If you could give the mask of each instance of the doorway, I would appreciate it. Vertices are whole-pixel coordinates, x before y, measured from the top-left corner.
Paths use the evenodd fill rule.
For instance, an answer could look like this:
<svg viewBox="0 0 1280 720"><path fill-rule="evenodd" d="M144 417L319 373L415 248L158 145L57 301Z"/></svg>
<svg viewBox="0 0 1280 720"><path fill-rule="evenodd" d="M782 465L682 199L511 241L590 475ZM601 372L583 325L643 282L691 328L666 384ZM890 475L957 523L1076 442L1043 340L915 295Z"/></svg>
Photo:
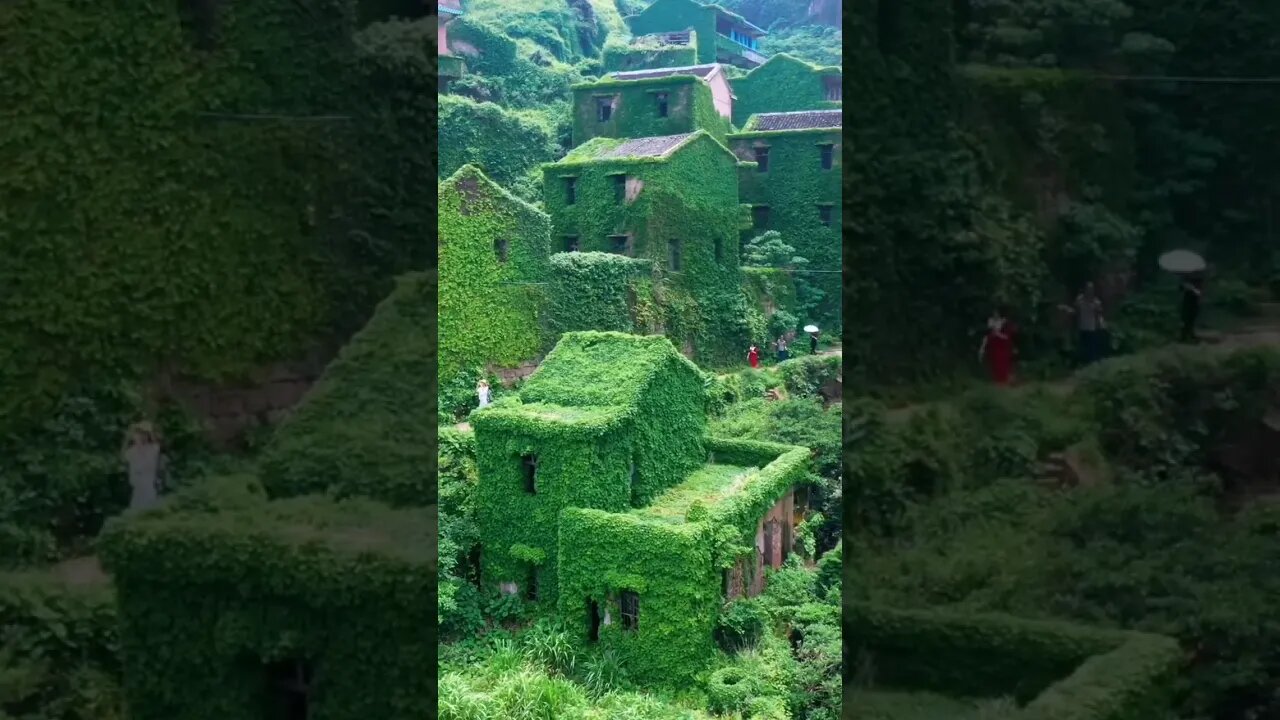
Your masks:
<svg viewBox="0 0 1280 720"><path fill-rule="evenodd" d="M310 702L313 679L313 669L310 663L298 660L287 660L268 664L265 669L266 678L264 720L309 720L312 716Z"/></svg>
<svg viewBox="0 0 1280 720"><path fill-rule="evenodd" d="M588 621L589 629L588 637L591 642L595 642L599 640L599 633L601 622L601 617L598 602L588 599L587 604Z"/></svg>

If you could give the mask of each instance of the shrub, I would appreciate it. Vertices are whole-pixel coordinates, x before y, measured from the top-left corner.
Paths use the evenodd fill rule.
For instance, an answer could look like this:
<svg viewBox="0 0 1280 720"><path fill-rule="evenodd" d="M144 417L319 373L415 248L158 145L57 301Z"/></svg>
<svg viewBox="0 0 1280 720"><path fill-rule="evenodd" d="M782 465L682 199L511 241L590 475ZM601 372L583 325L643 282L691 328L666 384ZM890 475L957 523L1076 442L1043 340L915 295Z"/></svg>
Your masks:
<svg viewBox="0 0 1280 720"><path fill-rule="evenodd" d="M733 652L755 645L764 634L769 617L756 599L739 599L731 602L721 609L716 626L717 639L723 649L729 652Z"/></svg>
<svg viewBox="0 0 1280 720"><path fill-rule="evenodd" d="M709 676L707 689L710 708L713 712L728 713L746 709L749 702L764 692L764 685L748 668L734 665L718 669Z"/></svg>

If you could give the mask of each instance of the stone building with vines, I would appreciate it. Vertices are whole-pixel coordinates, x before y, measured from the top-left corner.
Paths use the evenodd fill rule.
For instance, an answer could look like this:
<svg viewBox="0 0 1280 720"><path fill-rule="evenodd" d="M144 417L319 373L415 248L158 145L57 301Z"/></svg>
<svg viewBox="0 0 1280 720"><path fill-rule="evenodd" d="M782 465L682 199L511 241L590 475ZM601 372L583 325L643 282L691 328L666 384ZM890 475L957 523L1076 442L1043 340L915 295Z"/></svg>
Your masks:
<svg viewBox="0 0 1280 720"><path fill-rule="evenodd" d="M762 591L765 567L779 568L794 544L794 528L804 509L796 507L794 488L802 483L811 457L808 449L707 436L703 374L664 337L598 332L567 333L516 395L472 414L479 478L476 494L482 546L481 573L485 585L524 598L559 614L589 642L613 648L634 676L659 683L693 676L713 656L716 615L725 600Z"/></svg>

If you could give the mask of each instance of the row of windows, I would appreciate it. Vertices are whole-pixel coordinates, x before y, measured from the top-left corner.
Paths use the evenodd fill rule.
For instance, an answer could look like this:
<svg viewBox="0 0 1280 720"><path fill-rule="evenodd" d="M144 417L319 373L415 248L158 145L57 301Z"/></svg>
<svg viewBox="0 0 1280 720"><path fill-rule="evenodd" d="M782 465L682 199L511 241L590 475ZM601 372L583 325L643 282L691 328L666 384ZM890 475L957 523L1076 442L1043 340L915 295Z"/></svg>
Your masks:
<svg viewBox="0 0 1280 720"><path fill-rule="evenodd" d="M735 42L753 50L758 50L758 42L757 38L735 30L731 30L728 37Z"/></svg>
<svg viewBox="0 0 1280 720"><path fill-rule="evenodd" d="M610 176L613 187L615 201L622 204L626 198L626 188L627 176L621 174ZM566 206L576 204L576 197L577 177L564 177L565 199Z"/></svg>
<svg viewBox="0 0 1280 720"><path fill-rule="evenodd" d="M825 143L818 146L820 167L824 170L831 170L833 167L834 153L834 143ZM770 151L770 146L757 146L753 148L755 161L758 165L757 172L761 173L765 173L769 171Z"/></svg>
<svg viewBox="0 0 1280 720"><path fill-rule="evenodd" d="M770 215L770 210L769 206L761 205L756 205L752 207L753 220L753 227L757 229L767 229L769 225ZM834 218L834 206L829 204L820 204L816 206L818 215L819 222L825 226L831 226Z"/></svg>
<svg viewBox="0 0 1280 720"><path fill-rule="evenodd" d="M600 97L596 99L597 122L610 122L618 96L611 97ZM655 100L654 109L657 117L664 118L669 117L669 95L665 92L655 93Z"/></svg>

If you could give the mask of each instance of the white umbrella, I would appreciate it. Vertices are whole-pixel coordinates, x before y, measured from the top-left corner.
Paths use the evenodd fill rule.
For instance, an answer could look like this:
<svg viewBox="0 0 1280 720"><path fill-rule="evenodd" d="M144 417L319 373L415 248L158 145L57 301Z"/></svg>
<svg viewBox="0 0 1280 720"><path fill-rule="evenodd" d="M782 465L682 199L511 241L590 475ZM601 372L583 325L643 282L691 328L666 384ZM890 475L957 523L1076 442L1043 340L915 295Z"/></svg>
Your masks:
<svg viewBox="0 0 1280 720"><path fill-rule="evenodd" d="M1178 274L1198 273L1206 269L1206 262L1199 254L1186 250L1174 250L1159 256L1159 266L1166 271Z"/></svg>
<svg viewBox="0 0 1280 720"><path fill-rule="evenodd" d="M814 325L807 325L802 329L807 333L815 333L819 331L818 327Z"/></svg>

